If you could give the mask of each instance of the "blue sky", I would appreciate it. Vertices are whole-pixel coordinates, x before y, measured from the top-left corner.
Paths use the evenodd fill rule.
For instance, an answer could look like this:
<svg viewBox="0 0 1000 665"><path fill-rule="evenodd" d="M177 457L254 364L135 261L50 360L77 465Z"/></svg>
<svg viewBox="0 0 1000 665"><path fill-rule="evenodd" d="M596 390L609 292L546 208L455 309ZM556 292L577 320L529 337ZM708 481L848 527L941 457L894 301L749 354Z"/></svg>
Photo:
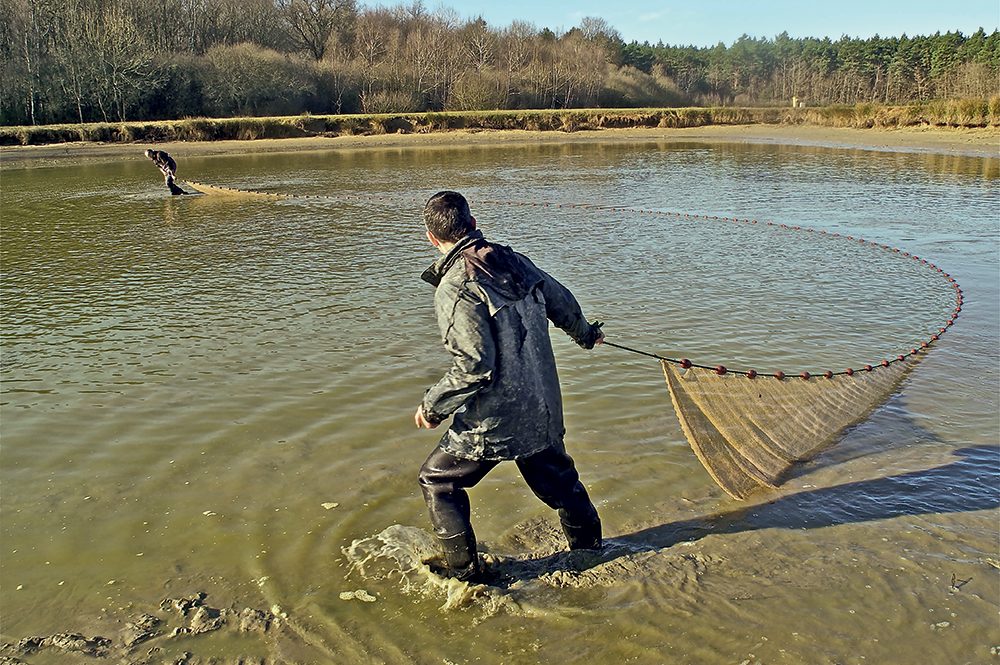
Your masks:
<svg viewBox="0 0 1000 665"><path fill-rule="evenodd" d="M878 34L884 37L924 35L957 30L968 36L982 26L988 34L1000 26L1000 5L994 0L906 0L836 0L832 2L812 2L808 0L781 0L759 3L731 0L637 0L612 2L592 0L495 0L491 3L473 2L469 0L424 0L424 6L432 11L442 7L453 9L463 18L483 17L493 28L507 27L513 20L524 20L543 28L564 32L578 25L582 17L602 18L618 31L624 40L677 45L713 46L721 41L728 46L744 34L759 38L772 38L784 31L794 38L812 37L838 39L843 35L866 39ZM361 4L410 5L411 0L382 2L365 2Z"/></svg>

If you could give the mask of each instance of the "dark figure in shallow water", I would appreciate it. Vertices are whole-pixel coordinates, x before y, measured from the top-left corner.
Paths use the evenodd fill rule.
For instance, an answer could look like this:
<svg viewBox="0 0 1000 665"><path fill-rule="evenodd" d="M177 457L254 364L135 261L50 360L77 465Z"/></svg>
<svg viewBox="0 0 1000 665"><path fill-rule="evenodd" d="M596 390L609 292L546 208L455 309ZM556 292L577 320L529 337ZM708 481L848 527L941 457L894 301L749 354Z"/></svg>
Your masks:
<svg viewBox="0 0 1000 665"><path fill-rule="evenodd" d="M186 193L181 188L174 183L175 176L177 167L175 161L165 151L156 151L147 149L144 154L147 158L151 159L165 177L165 183L173 195L178 195Z"/></svg>
<svg viewBox="0 0 1000 665"><path fill-rule="evenodd" d="M601 520L565 448L562 400L549 333L550 320L587 350L604 341L599 323L588 323L576 299L568 289L511 248L488 242L477 228L466 199L457 192L443 191L430 198L423 212L427 238L443 254L421 277L435 287L435 308L444 345L453 358L450 370L426 392L414 416L416 426L434 429L450 416L453 422L419 472L419 480L434 530L441 543L450 577L477 582L482 576L467 489L476 485L502 461L514 460L532 492L557 512L570 549L600 550L602 543Z"/></svg>

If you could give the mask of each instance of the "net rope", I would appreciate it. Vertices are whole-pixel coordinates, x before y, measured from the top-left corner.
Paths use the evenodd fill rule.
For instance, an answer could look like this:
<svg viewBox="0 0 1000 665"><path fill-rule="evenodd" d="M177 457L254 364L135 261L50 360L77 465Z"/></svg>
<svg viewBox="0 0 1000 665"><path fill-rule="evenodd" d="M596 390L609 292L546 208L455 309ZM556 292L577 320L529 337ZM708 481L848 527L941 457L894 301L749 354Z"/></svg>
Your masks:
<svg viewBox="0 0 1000 665"><path fill-rule="evenodd" d="M754 369L732 370L720 365L698 364L686 359L674 359L604 340L604 345L653 358L660 362L680 425L695 454L718 485L735 499L744 500L761 489L778 487L793 467L834 442L844 430L864 420L897 390L903 378L958 317L963 305L963 293L956 281L939 267L905 251L860 238L818 230L819 235L836 237L881 249L920 262L946 279L956 298L955 308L943 326L919 347L860 368L818 374L758 374ZM293 198L355 201L419 201L400 197L297 195L234 189L185 181L189 186L204 194L276 200ZM469 201L485 205L561 208L681 217L682 213L582 204L559 204L489 201ZM756 225L757 220L685 214L682 216ZM781 228L814 233L814 229L780 224Z"/></svg>

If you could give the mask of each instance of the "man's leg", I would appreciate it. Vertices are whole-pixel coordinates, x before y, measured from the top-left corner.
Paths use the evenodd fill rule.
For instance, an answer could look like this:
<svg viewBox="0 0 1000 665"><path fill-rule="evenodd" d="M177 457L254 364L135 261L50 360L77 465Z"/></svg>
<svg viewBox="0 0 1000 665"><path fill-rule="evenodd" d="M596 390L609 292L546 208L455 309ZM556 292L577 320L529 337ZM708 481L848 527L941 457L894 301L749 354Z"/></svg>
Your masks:
<svg viewBox="0 0 1000 665"><path fill-rule="evenodd" d="M442 545L446 560L453 575L461 579L472 579L479 571L479 566L475 535L471 523L471 511L467 489L475 485L499 463L495 461L477 461L458 458L436 447L420 470L419 480L434 531Z"/></svg>
<svg viewBox="0 0 1000 665"><path fill-rule="evenodd" d="M602 541L601 524L597 511L580 480L572 459L561 447L551 447L539 453L516 461L525 480L536 496L550 507L558 510L561 524L571 550L584 549L600 549Z"/></svg>
<svg viewBox="0 0 1000 665"><path fill-rule="evenodd" d="M172 195L180 195L185 194L184 190L175 184L173 175L168 173L165 177L166 183Z"/></svg>

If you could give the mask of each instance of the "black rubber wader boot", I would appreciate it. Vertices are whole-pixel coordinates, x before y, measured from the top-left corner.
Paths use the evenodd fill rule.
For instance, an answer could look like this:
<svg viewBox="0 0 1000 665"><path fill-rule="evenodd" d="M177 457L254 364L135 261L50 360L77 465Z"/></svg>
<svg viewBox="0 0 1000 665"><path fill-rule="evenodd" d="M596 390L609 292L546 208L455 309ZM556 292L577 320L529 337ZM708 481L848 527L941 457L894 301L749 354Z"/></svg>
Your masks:
<svg viewBox="0 0 1000 665"><path fill-rule="evenodd" d="M572 458L560 447L553 447L517 462L522 475L536 496L550 507L557 509L561 525L571 550L600 550L602 543L601 522L598 513L578 475Z"/></svg>
<svg viewBox="0 0 1000 665"><path fill-rule="evenodd" d="M182 195L187 193L184 190L175 184L172 176L167 176L165 182L170 191L172 195Z"/></svg>
<svg viewBox="0 0 1000 665"><path fill-rule="evenodd" d="M475 535L471 526L469 497L465 489L476 486L499 461L471 460L455 457L437 447L430 455L420 470L419 481L435 532L442 545L451 576L468 581L482 574L477 552ZM602 545L601 523L597 512L577 474L573 461L561 446L554 446L516 462L526 482L539 499L557 511L571 550L600 550Z"/></svg>
<svg viewBox="0 0 1000 665"><path fill-rule="evenodd" d="M476 539L472 531L448 537L439 537L446 561L448 565L448 576L462 581L471 582L478 581L482 574L482 569L478 556Z"/></svg>
<svg viewBox="0 0 1000 665"><path fill-rule="evenodd" d="M429 456L420 471L419 482L429 513L434 532L440 542L449 570L449 576L465 581L474 581L483 573L478 556L476 538L470 521L471 511L467 489L477 484L499 462L469 460L455 457L437 448Z"/></svg>
<svg viewBox="0 0 1000 665"><path fill-rule="evenodd" d="M580 525L574 525L561 516L560 520L562 529L567 539L570 550L600 550L602 546L602 532L600 519L595 517L593 521Z"/></svg>

